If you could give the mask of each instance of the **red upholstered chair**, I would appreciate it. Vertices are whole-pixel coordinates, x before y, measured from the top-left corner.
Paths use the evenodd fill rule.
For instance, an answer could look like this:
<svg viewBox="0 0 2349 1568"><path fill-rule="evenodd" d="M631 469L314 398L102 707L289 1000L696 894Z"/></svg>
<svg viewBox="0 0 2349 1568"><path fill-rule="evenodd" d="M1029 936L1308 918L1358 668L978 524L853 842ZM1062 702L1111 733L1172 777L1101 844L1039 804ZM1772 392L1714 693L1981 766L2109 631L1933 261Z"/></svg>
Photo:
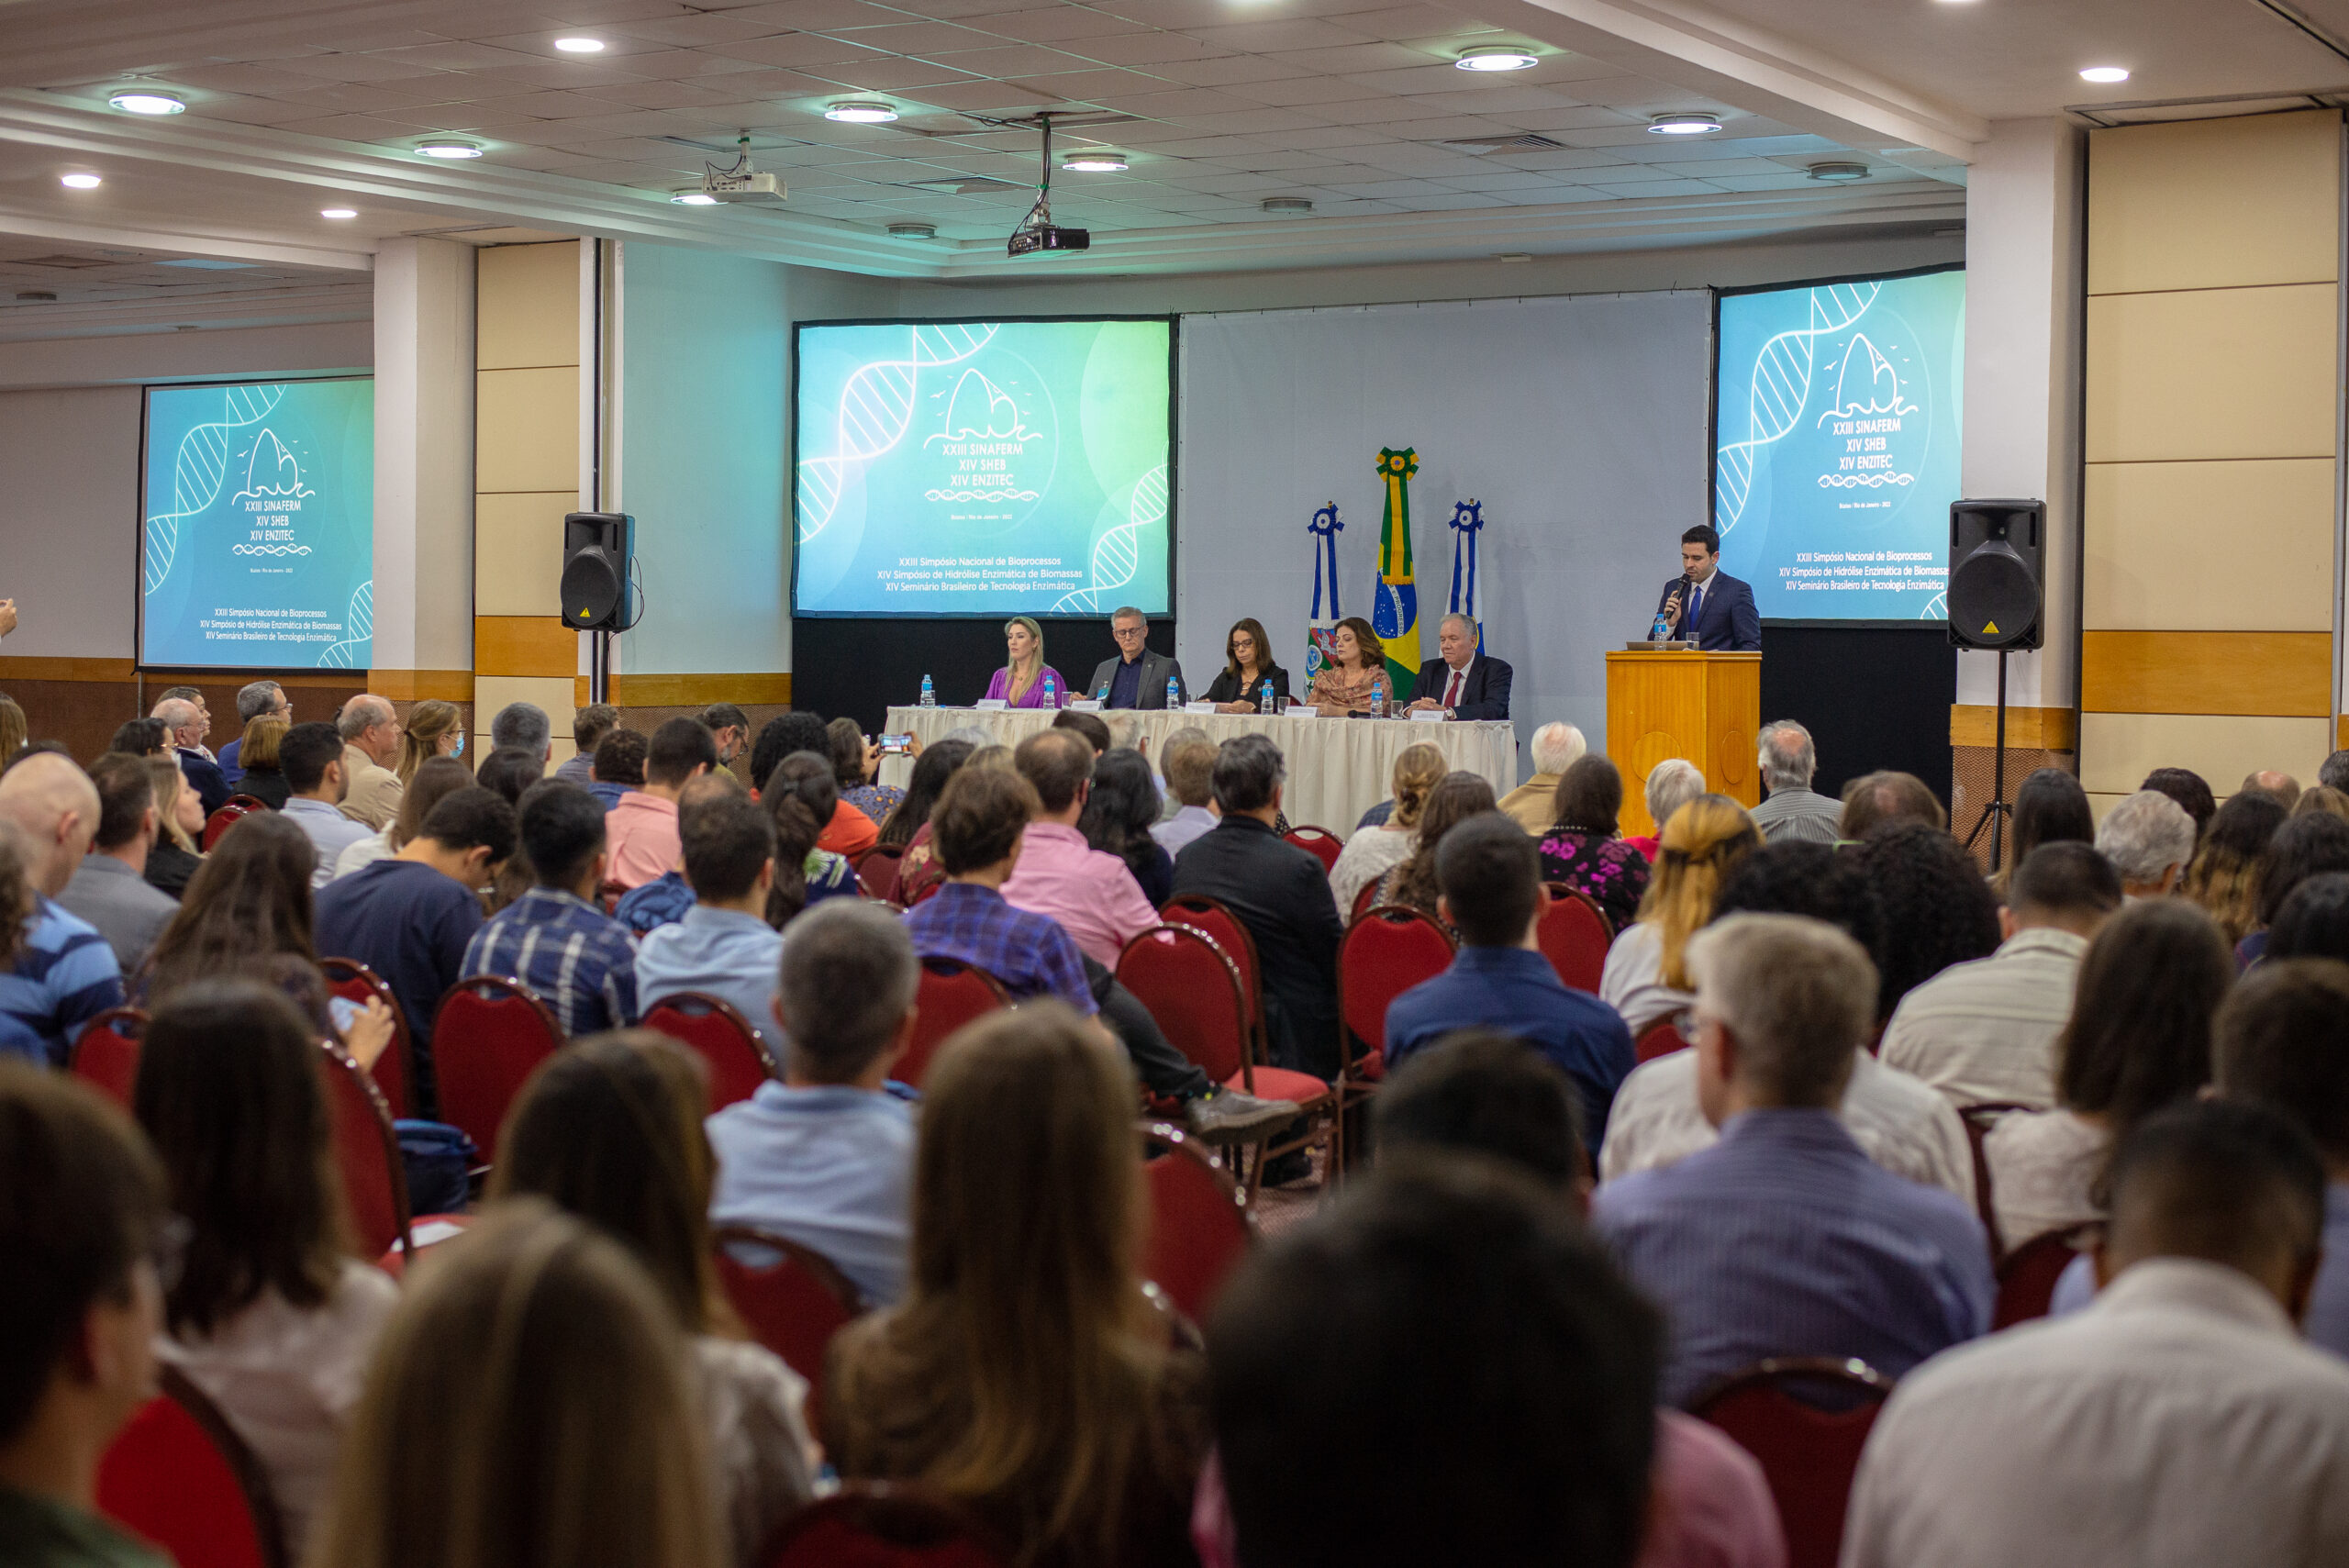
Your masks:
<svg viewBox="0 0 2349 1568"><path fill-rule="evenodd" d="M134 1413L100 1460L95 1499L100 1512L121 1527L167 1550L181 1568L286 1568L287 1559L277 1507L261 1464L209 1399L174 1366L161 1368L161 1393Z"/></svg>
<svg viewBox="0 0 2349 1568"><path fill-rule="evenodd" d="M319 965L333 995L362 1006L370 998L382 999L395 1018L395 1039L373 1066L371 1074L396 1119L415 1115L412 1086L415 1077L413 1036L404 1009L387 984L365 963L347 958L328 957L320 959Z"/></svg>
<svg viewBox="0 0 2349 1568"><path fill-rule="evenodd" d="M714 1111L750 1097L761 1084L782 1077L777 1062L748 1019L724 999L706 993L688 991L667 995L642 1015L642 1026L667 1034L693 1049L707 1063L709 1073L709 1108Z"/></svg>
<svg viewBox="0 0 2349 1568"><path fill-rule="evenodd" d="M1343 840L1330 829L1309 825L1297 825L1284 837L1286 842L1307 850L1321 861L1325 873L1333 868L1342 851Z"/></svg>
<svg viewBox="0 0 2349 1568"><path fill-rule="evenodd" d="M983 970L943 958L923 960L916 998L917 1015L914 1037L891 1074L901 1082L919 1087L936 1054L947 1039L967 1023L1011 1003L1007 989L997 978Z"/></svg>
<svg viewBox="0 0 2349 1568"><path fill-rule="evenodd" d="M1165 1123L1145 1123L1141 1129L1146 1143L1161 1152L1144 1165L1153 1216L1141 1271L1194 1323L1204 1321L1220 1286L1253 1241L1253 1225L1230 1176L1183 1132Z"/></svg>
<svg viewBox="0 0 2349 1568"><path fill-rule="evenodd" d="M2098 1226L2090 1223L2042 1233L2003 1255L1998 1262L1992 1329L1997 1330L2047 1315L2055 1288L2064 1272L2092 1239Z"/></svg>
<svg viewBox="0 0 2349 1568"><path fill-rule="evenodd" d="M1358 919L1376 905L1376 898L1382 879L1374 878L1358 891L1349 914L1349 922Z"/></svg>
<svg viewBox="0 0 2349 1568"><path fill-rule="evenodd" d="M1389 905L1374 907L1353 921L1342 938L1338 955L1341 1066L1338 1088L1341 1111L1371 1095L1385 1076L1386 1019L1388 1005L1405 990L1447 971L1456 951L1456 941L1442 924L1413 906Z"/></svg>
<svg viewBox="0 0 2349 1568"><path fill-rule="evenodd" d="M434 1030L434 1052L441 1119L462 1129L493 1164L506 1111L531 1071L566 1041L560 1025L549 1006L515 981L488 974L462 979L440 1001Z"/></svg>
<svg viewBox="0 0 2349 1568"><path fill-rule="evenodd" d="M1268 1048L1261 978L1262 969L1251 933L1222 902L1204 895L1179 895L1168 900L1159 912L1163 922L1191 927L1208 934L1237 968L1246 1006L1248 1025L1260 1057Z"/></svg>
<svg viewBox="0 0 2349 1568"><path fill-rule="evenodd" d="M867 897L885 902L896 902L904 846L876 844L859 860L856 869L861 887Z"/></svg>
<svg viewBox="0 0 2349 1568"><path fill-rule="evenodd" d="M142 1009L128 1006L108 1009L91 1018L76 1038L70 1060L70 1073L108 1095L128 1111L131 1105L147 1015Z"/></svg>
<svg viewBox="0 0 2349 1568"><path fill-rule="evenodd" d="M200 849L207 853L216 847L219 840L238 820L253 812L272 809L265 803L251 795L239 794L233 795L221 806L207 817L200 839Z"/></svg>
<svg viewBox="0 0 2349 1568"><path fill-rule="evenodd" d="M1720 1381L1692 1405L1692 1413L1724 1431L1759 1460L1779 1510L1787 1539L1789 1568L1833 1568L1838 1560L1848 1496L1865 1440L1893 1383L1858 1360L1786 1358L1764 1361Z"/></svg>
<svg viewBox="0 0 2349 1568"><path fill-rule="evenodd" d="M964 1507L906 1484L850 1482L832 1496L796 1512L781 1527L758 1561L760 1568L1008 1568L1017 1554Z"/></svg>
<svg viewBox="0 0 2349 1568"><path fill-rule="evenodd" d="M407 1247L410 1221L405 1171L390 1109L380 1089L360 1064L332 1041L321 1041L321 1085L328 1108L335 1156L358 1241L369 1255Z"/></svg>
<svg viewBox="0 0 2349 1568"><path fill-rule="evenodd" d="M834 1334L866 1308L860 1294L834 1262L814 1249L751 1227L724 1226L715 1232L718 1273L729 1299L751 1336L810 1382L806 1418L810 1431L821 1431L818 1397L824 1379L826 1349Z"/></svg>
<svg viewBox="0 0 2349 1568"><path fill-rule="evenodd" d="M1983 1142L1998 1119L2009 1114L2032 1110L2035 1107L2014 1102L1990 1102L1964 1107L1959 1113L1967 1137L1973 1169L1975 1201L1978 1216L1987 1234L1994 1264L2006 1255L2006 1247L1996 1218L1992 1178Z"/></svg>
<svg viewBox="0 0 2349 1568"><path fill-rule="evenodd" d="M1612 926L1594 900L1575 888L1554 883L1547 884L1547 896L1536 934L1541 950L1565 985L1595 995L1598 992L1606 957L1614 936Z"/></svg>
<svg viewBox="0 0 2349 1568"><path fill-rule="evenodd" d="M1687 1041L1680 1033L1675 1019L1669 1018L1653 1025L1640 1035L1635 1044L1636 1062L1643 1063L1687 1048Z"/></svg>

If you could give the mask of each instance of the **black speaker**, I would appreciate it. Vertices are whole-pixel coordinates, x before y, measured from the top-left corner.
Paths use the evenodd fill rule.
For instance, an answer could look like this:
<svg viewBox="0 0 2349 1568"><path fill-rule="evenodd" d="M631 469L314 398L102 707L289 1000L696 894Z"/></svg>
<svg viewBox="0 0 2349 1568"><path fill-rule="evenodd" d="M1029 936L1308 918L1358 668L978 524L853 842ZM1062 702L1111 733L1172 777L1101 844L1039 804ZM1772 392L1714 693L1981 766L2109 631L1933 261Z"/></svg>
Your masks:
<svg viewBox="0 0 2349 1568"><path fill-rule="evenodd" d="M1991 651L2033 650L2042 647L2045 502L2032 499L1961 500L1952 504L1950 564L1946 593L1949 639L1959 648Z"/></svg>
<svg viewBox="0 0 2349 1568"><path fill-rule="evenodd" d="M624 630L628 628L628 577L633 555L633 517L625 514L575 513L564 517L563 558L560 589L562 619L577 630Z"/></svg>

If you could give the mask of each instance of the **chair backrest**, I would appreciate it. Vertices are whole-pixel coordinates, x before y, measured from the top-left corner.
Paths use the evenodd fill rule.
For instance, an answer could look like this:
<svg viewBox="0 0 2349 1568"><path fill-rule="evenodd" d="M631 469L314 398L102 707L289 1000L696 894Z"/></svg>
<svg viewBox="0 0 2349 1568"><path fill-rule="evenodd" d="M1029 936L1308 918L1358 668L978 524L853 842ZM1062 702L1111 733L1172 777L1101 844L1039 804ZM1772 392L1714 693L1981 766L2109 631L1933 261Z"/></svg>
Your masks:
<svg viewBox="0 0 2349 1568"><path fill-rule="evenodd" d="M401 1005L388 984L364 962L345 957L320 958L319 964L333 995L362 1006L369 999L381 999L390 1010L395 1021L395 1039L370 1069L376 1087L382 1092L395 1119L413 1116L414 1049L410 1024Z"/></svg>
<svg viewBox="0 0 2349 1568"><path fill-rule="evenodd" d="M200 839L200 848L207 853L216 847L220 838L240 818L255 811L268 809L265 804L249 795L233 796L207 817Z"/></svg>
<svg viewBox="0 0 2349 1568"><path fill-rule="evenodd" d="M892 1074L901 1082L919 1087L941 1045L965 1024L1009 1004L1008 993L1000 981L985 971L946 959L926 959L922 962L916 999L917 1016L913 1038Z"/></svg>
<svg viewBox="0 0 2349 1568"><path fill-rule="evenodd" d="M1449 969L1457 945L1442 926L1423 911L1410 906L1386 905L1375 907L1349 925L1337 954L1339 995L1344 1029L1364 1050L1358 1052L1350 1043L1343 1059L1350 1062L1362 1052L1383 1056L1386 1044L1386 1019L1388 1005L1404 991Z"/></svg>
<svg viewBox="0 0 2349 1568"><path fill-rule="evenodd" d="M108 1095L128 1111L131 1105L147 1015L142 1009L126 1006L108 1009L92 1017L76 1038L70 1061L70 1073Z"/></svg>
<svg viewBox="0 0 2349 1568"><path fill-rule="evenodd" d="M1160 911L1160 918L1166 923L1190 926L1208 934L1232 962L1239 973L1247 1006L1250 1027L1260 1041L1264 1038L1264 1020L1261 965L1252 937L1243 923L1221 901L1204 895L1178 895L1169 899Z"/></svg>
<svg viewBox="0 0 2349 1568"><path fill-rule="evenodd" d="M1143 1005L1174 1046L1217 1084L1240 1081L1252 1092L1252 1033L1238 965L1218 940L1195 926L1169 923L1146 928L1130 939L1120 952L1116 979Z"/></svg>
<svg viewBox="0 0 2349 1568"><path fill-rule="evenodd" d="M1376 900L1383 878L1374 878L1360 888L1355 896L1348 917L1349 922L1358 919L1371 908L1376 906Z"/></svg>
<svg viewBox="0 0 2349 1568"><path fill-rule="evenodd" d="M1566 986L1594 995L1598 992L1606 958L1614 933L1605 915L1587 895L1561 884L1550 884L1536 935L1541 950Z"/></svg>
<svg viewBox="0 0 2349 1568"><path fill-rule="evenodd" d="M849 1482L836 1493L796 1512L784 1525L755 1561L759 1568L1007 1568L1016 1556L1012 1550L963 1507L936 1495L905 1484Z"/></svg>
<svg viewBox="0 0 2349 1568"><path fill-rule="evenodd" d="M459 981L440 1000L432 1036L441 1119L464 1130L493 1162L506 1110L532 1070L565 1042L561 1027L547 1006L513 979L480 974Z"/></svg>
<svg viewBox="0 0 2349 1568"><path fill-rule="evenodd" d="M749 1021L725 999L707 993L690 991L668 994L642 1014L641 1025L666 1034L687 1045L702 1057L709 1071L709 1109L714 1111L750 1097L761 1084L782 1076L776 1060Z"/></svg>
<svg viewBox="0 0 2349 1568"><path fill-rule="evenodd" d="M904 846L876 844L858 861L856 869L860 884L867 897L885 902L896 901Z"/></svg>
<svg viewBox="0 0 2349 1568"><path fill-rule="evenodd" d="M161 1393L140 1407L116 1437L100 1462L96 1487L98 1511L132 1532L166 1549L181 1568L286 1568L287 1558L278 1510L262 1465L214 1406L177 1368L166 1365L161 1370Z"/></svg>
<svg viewBox="0 0 2349 1568"><path fill-rule="evenodd" d="M1992 1325L1994 1331L2047 1315L2057 1283L2077 1254L2091 1226L2074 1226L2045 1232L2028 1240L1999 1259L1996 1273L1997 1287Z"/></svg>
<svg viewBox="0 0 2349 1568"><path fill-rule="evenodd" d="M1286 841L1308 851L1320 860L1326 872L1334 867L1342 851L1343 841L1335 834L1325 828L1309 825L1297 825L1285 837Z"/></svg>
<svg viewBox="0 0 2349 1568"><path fill-rule="evenodd" d="M1144 1165L1152 1216L1142 1271L1194 1323L1203 1322L1223 1282L1242 1259L1253 1240L1253 1227L1232 1179L1180 1130L1164 1123L1143 1124L1145 1141L1160 1152Z"/></svg>
<svg viewBox="0 0 2349 1568"><path fill-rule="evenodd" d="M390 1107L380 1089L360 1064L331 1041L321 1041L320 1082L328 1105L336 1159L357 1240L368 1256L407 1245L410 1221L406 1176Z"/></svg>
<svg viewBox="0 0 2349 1568"><path fill-rule="evenodd" d="M2012 1102L1987 1102L1964 1107L1959 1113L1967 1138L1972 1162L1975 1199L1977 1214L1987 1232L1994 1262L2005 1256L2007 1249L1997 1220L1991 1173L1985 1151L1985 1140L1991 1129L2005 1115L2032 1110L2032 1106Z"/></svg>
<svg viewBox="0 0 2349 1568"><path fill-rule="evenodd" d="M1724 1431L1759 1460L1776 1503L1787 1538L1789 1568L1833 1568L1839 1557L1848 1495L1865 1440L1892 1383L1856 1359L1788 1358L1761 1362L1720 1382L1693 1404L1691 1412Z"/></svg>
<svg viewBox="0 0 2349 1568"><path fill-rule="evenodd" d="M715 1232L718 1273L728 1298L753 1338L809 1380L807 1419L810 1431L821 1431L818 1398L825 1373L825 1351L835 1333L866 1308L857 1289L830 1260L813 1249L752 1227L723 1226Z"/></svg>
<svg viewBox="0 0 2349 1568"><path fill-rule="evenodd" d="M1635 1057L1638 1063L1643 1063L1687 1048L1687 1042L1680 1033L1675 1018L1667 1018L1653 1025L1641 1035L1635 1044Z"/></svg>

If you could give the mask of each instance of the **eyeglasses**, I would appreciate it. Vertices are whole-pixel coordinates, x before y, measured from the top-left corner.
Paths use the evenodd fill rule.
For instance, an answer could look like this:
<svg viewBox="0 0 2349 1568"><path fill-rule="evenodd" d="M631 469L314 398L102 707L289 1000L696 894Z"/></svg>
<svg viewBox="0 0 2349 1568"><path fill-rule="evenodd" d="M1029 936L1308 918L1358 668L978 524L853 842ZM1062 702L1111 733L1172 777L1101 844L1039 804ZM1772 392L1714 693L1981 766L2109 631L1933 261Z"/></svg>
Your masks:
<svg viewBox="0 0 2349 1568"><path fill-rule="evenodd" d="M1121 641L1145 637L1148 627L1142 626L1112 627L1112 632L1115 639Z"/></svg>

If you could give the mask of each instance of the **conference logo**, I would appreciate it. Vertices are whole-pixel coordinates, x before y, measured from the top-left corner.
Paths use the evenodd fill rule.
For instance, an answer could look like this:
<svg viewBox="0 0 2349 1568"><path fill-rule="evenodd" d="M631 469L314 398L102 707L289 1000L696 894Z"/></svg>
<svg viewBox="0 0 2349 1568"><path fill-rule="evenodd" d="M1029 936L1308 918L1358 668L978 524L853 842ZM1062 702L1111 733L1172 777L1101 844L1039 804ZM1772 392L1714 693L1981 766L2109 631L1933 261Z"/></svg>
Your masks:
<svg viewBox="0 0 2349 1568"><path fill-rule="evenodd" d="M963 370L949 397L941 428L924 438L924 448L935 447L941 456L955 465L953 476L924 491L924 498L931 502L967 503L1033 502L1040 497L1036 490L1023 487L1015 466L1031 444L1047 439L1028 428L1015 399L976 367Z"/></svg>
<svg viewBox="0 0 2349 1568"><path fill-rule="evenodd" d="M1896 467L1895 441L1904 431L1904 421L1920 411L1903 397L1900 379L1891 362L1865 332L1854 332L1843 356L1832 403L1814 424L1843 442L1835 471L1820 473L1817 484L1823 488L1854 489L1913 484L1916 473Z"/></svg>
<svg viewBox="0 0 2349 1568"><path fill-rule="evenodd" d="M241 507L250 526L247 540L230 547L232 554L240 556L282 556L311 554L311 546L297 539L293 524L302 510L302 502L317 493L304 484L297 460L271 428L260 429L249 451L246 485L229 498L234 505Z"/></svg>

